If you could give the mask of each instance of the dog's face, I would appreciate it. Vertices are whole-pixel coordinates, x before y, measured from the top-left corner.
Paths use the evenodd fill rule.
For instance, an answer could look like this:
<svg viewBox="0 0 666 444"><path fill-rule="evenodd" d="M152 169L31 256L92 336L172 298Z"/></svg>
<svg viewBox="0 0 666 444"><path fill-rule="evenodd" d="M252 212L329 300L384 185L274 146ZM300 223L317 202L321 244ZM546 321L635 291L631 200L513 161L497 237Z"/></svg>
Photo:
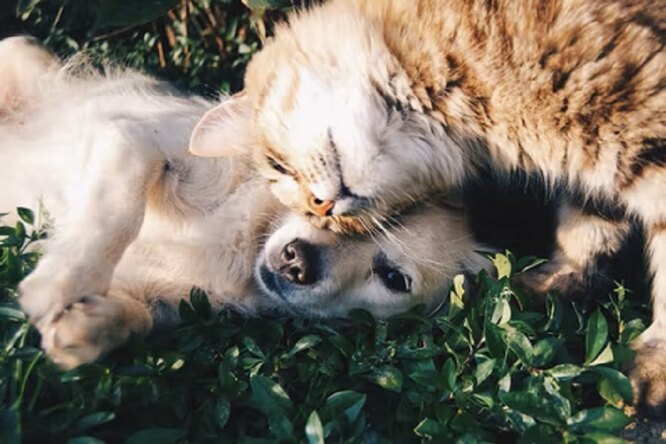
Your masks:
<svg viewBox="0 0 666 444"><path fill-rule="evenodd" d="M482 258L475 251L476 245L466 226L464 219L456 210L423 206L417 213L403 217L398 226L372 236L343 236L312 226L305 218L295 215L287 216L269 238L261 253L255 269L255 278L273 306L311 316L334 317L346 316L350 309L363 308L378 317L386 317L404 311L412 306L421 304L433 309L446 297L453 277L463 271L478 271L482 266Z"/></svg>

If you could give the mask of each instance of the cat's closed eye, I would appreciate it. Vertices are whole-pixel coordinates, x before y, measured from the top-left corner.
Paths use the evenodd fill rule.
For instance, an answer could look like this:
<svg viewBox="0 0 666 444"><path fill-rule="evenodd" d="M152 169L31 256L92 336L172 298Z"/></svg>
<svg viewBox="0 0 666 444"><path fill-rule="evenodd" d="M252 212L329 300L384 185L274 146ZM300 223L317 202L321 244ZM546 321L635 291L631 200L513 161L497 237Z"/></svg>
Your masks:
<svg viewBox="0 0 666 444"><path fill-rule="evenodd" d="M270 156L266 156L266 159L270 167L274 170L283 175L288 175L290 174L288 170L275 159L274 158Z"/></svg>

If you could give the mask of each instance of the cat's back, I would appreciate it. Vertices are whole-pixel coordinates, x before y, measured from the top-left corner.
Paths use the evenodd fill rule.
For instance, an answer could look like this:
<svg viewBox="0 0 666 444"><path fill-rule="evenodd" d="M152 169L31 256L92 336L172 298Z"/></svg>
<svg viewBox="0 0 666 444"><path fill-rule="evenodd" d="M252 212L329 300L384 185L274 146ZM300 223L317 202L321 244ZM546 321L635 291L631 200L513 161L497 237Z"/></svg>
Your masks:
<svg viewBox="0 0 666 444"><path fill-rule="evenodd" d="M368 0L340 0L348 4L357 3L381 28L387 45L405 71L424 110L465 134L480 137L501 148L511 163L529 168L539 164L550 174L558 175L568 169L568 173L603 163L604 151L610 161L617 151L635 154L646 139L666 137L666 120L663 115L666 96L666 0L612 0L601 2L578 0L546 0L535 3L506 0L420 0L414 1L390 0L381 4ZM582 148L567 157L572 146ZM540 158L545 153L552 154L553 159ZM552 159L562 160L562 165L553 163Z"/></svg>

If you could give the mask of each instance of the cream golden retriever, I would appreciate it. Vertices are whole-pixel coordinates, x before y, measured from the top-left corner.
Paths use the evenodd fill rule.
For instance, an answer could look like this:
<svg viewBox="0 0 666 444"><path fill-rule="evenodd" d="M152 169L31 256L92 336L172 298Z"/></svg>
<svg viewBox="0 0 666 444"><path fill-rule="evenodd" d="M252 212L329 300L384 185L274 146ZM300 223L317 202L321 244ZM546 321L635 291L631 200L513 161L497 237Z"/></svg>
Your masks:
<svg viewBox="0 0 666 444"><path fill-rule="evenodd" d="M344 316L351 308L363 308L382 318L419 304L435 308L445 297L453 276L463 271L477 272L484 264L460 208L425 203L406 211L386 230L363 237L344 237L311 226L302 216L291 214L277 203L244 156L205 160L188 155L188 141L194 125L213 104L201 98L180 94L164 83L123 69L100 74L78 61L62 64L30 38L16 37L0 41L0 161L5 172L1 179L0 209L7 211L17 206L44 207L49 211L48 238L38 246L43 255L37 267L20 285L20 304L42 335L42 347L59 366L69 368L89 362L122 343L132 332L145 333L157 325L175 323L177 304L194 285L206 291L214 307L231 306L249 314L272 309L306 316ZM224 140L232 146L246 138L231 124ZM226 118L223 112L217 114L218 124Z"/></svg>

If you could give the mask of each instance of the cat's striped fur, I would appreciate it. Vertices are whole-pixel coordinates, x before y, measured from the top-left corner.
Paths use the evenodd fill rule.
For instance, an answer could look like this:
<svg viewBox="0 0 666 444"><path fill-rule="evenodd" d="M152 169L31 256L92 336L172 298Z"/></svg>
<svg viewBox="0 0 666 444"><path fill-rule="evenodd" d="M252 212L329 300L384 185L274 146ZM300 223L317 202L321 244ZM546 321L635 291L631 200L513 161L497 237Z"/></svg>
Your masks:
<svg viewBox="0 0 666 444"><path fill-rule="evenodd" d="M433 191L454 188L472 175L477 164L488 162L498 171L519 169L540 173L548 184L563 182L589 199L598 199L619 208L620 218L602 218L566 205L558 234L559 252L549 266L550 275L534 284L544 290L556 283L573 282L593 257L614 252L627 231L627 217L636 217L646 226L654 291L654 322L635 344L638 354L633 379L640 399L658 411L666 402L666 314L666 12L665 0L549 0L533 1L499 0L334 0L319 7L293 14L288 24L277 27L274 39L251 61L246 77L247 96L237 104L255 113L253 134L258 168L273 182L274 193L286 204L310 215L318 223L340 231L375 228L391 213ZM218 154L222 147L202 144L195 132L192 151L208 155Z"/></svg>

